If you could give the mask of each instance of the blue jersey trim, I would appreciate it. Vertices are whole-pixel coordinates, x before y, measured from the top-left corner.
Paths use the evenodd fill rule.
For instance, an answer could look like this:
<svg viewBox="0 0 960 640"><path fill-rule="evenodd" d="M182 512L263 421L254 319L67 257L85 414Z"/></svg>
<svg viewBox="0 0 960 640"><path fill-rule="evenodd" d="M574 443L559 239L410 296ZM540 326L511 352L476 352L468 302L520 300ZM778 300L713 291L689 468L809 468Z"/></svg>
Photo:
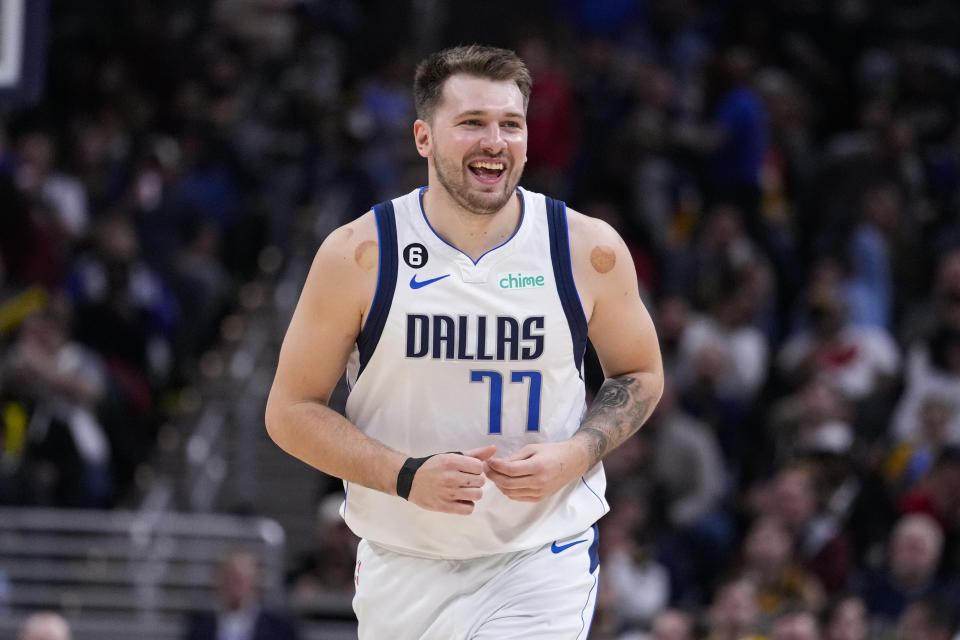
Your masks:
<svg viewBox="0 0 960 640"><path fill-rule="evenodd" d="M597 494L597 492L592 489L583 477L580 478L583 483L587 488L598 500L601 504L601 506L605 506L604 505L603 499Z"/></svg>
<svg viewBox="0 0 960 640"><path fill-rule="evenodd" d="M594 583L588 592L586 601L581 611L581 621L582 625L577 637L579 639L581 634L585 631L587 632L586 638L589 638L589 636L596 607L596 598L594 598L594 607L588 619L584 619L584 614L589 603L593 592L597 587L597 576L594 576Z"/></svg>
<svg viewBox="0 0 960 640"><path fill-rule="evenodd" d="M560 301L569 325L572 339L572 349L575 366L581 377L583 359L586 347L588 328L581 301L574 281L566 214L566 206L564 202L545 197L548 223L551 258Z"/></svg>
<svg viewBox="0 0 960 640"><path fill-rule="evenodd" d="M599 529L597 524L595 523L592 527L594 535L594 539L589 548L590 564L590 574L594 573L599 566Z"/></svg>
<svg viewBox="0 0 960 640"><path fill-rule="evenodd" d="M589 572L594 576L594 587L596 587L598 579L596 572L599 566L599 529L596 523L592 527L594 535L594 539L589 549L590 565ZM584 620L583 615L590 598L590 592L588 592L588 599L581 612L581 618L583 625L581 631L585 628L587 632L586 638L589 638L598 599L594 598L594 605L590 615L589 620Z"/></svg>
<svg viewBox="0 0 960 640"><path fill-rule="evenodd" d="M523 223L525 215L525 199L520 189L515 190L521 195L521 213L520 222L512 235L499 245L485 252L475 261L473 259L458 248L450 243L442 237L434 230L427 217L423 205L423 193L427 190L428 186L422 186L418 193L418 200L422 216L427 226L434 235L442 242L466 257L476 266L483 257L509 243L517 234Z"/></svg>
<svg viewBox="0 0 960 640"><path fill-rule="evenodd" d="M357 345L359 353L359 369L357 375L357 380L372 356L383 332L392 303L396 286L398 267L398 254L396 222L394 208L391 200L374 206L379 243L379 265L377 287L368 317L357 339Z"/></svg>

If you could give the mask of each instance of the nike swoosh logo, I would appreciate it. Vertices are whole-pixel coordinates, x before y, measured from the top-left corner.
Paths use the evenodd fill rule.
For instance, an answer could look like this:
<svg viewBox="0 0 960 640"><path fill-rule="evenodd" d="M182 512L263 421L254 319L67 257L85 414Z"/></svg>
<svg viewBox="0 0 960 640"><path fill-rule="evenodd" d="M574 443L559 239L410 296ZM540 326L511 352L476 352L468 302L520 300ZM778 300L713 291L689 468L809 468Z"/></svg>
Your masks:
<svg viewBox="0 0 960 640"><path fill-rule="evenodd" d="M567 549L568 548L581 543L587 542L586 538L562 545L557 545L556 541L553 542L551 546L551 550L555 555Z"/></svg>
<svg viewBox="0 0 960 640"><path fill-rule="evenodd" d="M416 274L414 274L411 279L409 284L412 289L418 289L443 279L450 276L450 274L446 274L438 277L426 280L420 281L416 281Z"/></svg>

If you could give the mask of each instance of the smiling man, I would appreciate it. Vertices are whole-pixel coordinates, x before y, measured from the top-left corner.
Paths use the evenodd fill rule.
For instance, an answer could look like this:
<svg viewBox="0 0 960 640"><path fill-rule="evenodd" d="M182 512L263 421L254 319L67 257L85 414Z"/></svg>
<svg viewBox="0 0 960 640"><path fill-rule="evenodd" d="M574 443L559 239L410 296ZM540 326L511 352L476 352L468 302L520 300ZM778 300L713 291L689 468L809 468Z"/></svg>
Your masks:
<svg viewBox="0 0 960 640"><path fill-rule="evenodd" d="M427 161L428 185L378 206L331 234L319 249L284 341L266 412L267 431L279 446L307 463L344 480L346 492L341 514L361 540L356 565L354 605L361 639L570 639L588 635L597 591L597 521L608 509L602 458L635 432L651 414L662 392L662 365L653 324L639 297L633 262L621 238L606 224L567 209L563 203L518 187L527 149L526 115L532 80L522 61L509 50L469 45L434 53L419 64L413 84L418 118L412 127L417 150ZM607 378L588 412L582 374L587 338L595 348ZM345 417L328 408L329 397L345 368L350 388Z"/></svg>

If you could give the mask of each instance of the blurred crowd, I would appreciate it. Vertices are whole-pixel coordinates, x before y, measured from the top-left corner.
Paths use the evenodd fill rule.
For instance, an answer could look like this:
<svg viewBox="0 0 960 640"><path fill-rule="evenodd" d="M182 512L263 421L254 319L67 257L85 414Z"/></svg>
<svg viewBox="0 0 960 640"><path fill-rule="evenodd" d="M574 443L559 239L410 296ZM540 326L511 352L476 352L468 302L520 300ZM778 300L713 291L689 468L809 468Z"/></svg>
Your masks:
<svg viewBox="0 0 960 640"><path fill-rule="evenodd" d="M746 0L490 1L470 10L446 3L343 0L220 0L164 2L97 0L53 3L47 94L41 105L0 112L0 503L111 506L123 498L152 445L171 393L188 385L241 281L253 271L263 246L315 245L335 226L425 181L425 169L411 142L413 65L424 52L459 42L479 41L516 48L534 75L526 188L548 193L614 225L628 242L661 339L669 386L652 421L606 461L613 512L601 521L602 579L592 638L830 640L954 638L960 601L960 99L960 7L949 0ZM293 595L352 589L352 540L324 501L315 551L290 572ZM592 389L601 381L595 361L586 372Z"/></svg>

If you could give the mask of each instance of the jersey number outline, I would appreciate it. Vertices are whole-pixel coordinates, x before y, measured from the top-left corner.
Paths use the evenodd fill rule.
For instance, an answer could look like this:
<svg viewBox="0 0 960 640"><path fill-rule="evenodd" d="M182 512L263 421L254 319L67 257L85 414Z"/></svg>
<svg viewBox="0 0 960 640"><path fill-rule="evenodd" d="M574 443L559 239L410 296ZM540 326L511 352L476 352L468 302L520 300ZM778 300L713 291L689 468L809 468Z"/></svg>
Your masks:
<svg viewBox="0 0 960 640"><path fill-rule="evenodd" d="M502 409L503 377L500 372L489 370L473 370L470 377L471 383L482 382L485 378L490 380L489 429L490 434L502 434ZM512 371L510 377L510 383L522 383L525 378L529 380L528 404L526 428L527 432L539 432L540 420L540 404L542 381L542 374L537 371Z"/></svg>

